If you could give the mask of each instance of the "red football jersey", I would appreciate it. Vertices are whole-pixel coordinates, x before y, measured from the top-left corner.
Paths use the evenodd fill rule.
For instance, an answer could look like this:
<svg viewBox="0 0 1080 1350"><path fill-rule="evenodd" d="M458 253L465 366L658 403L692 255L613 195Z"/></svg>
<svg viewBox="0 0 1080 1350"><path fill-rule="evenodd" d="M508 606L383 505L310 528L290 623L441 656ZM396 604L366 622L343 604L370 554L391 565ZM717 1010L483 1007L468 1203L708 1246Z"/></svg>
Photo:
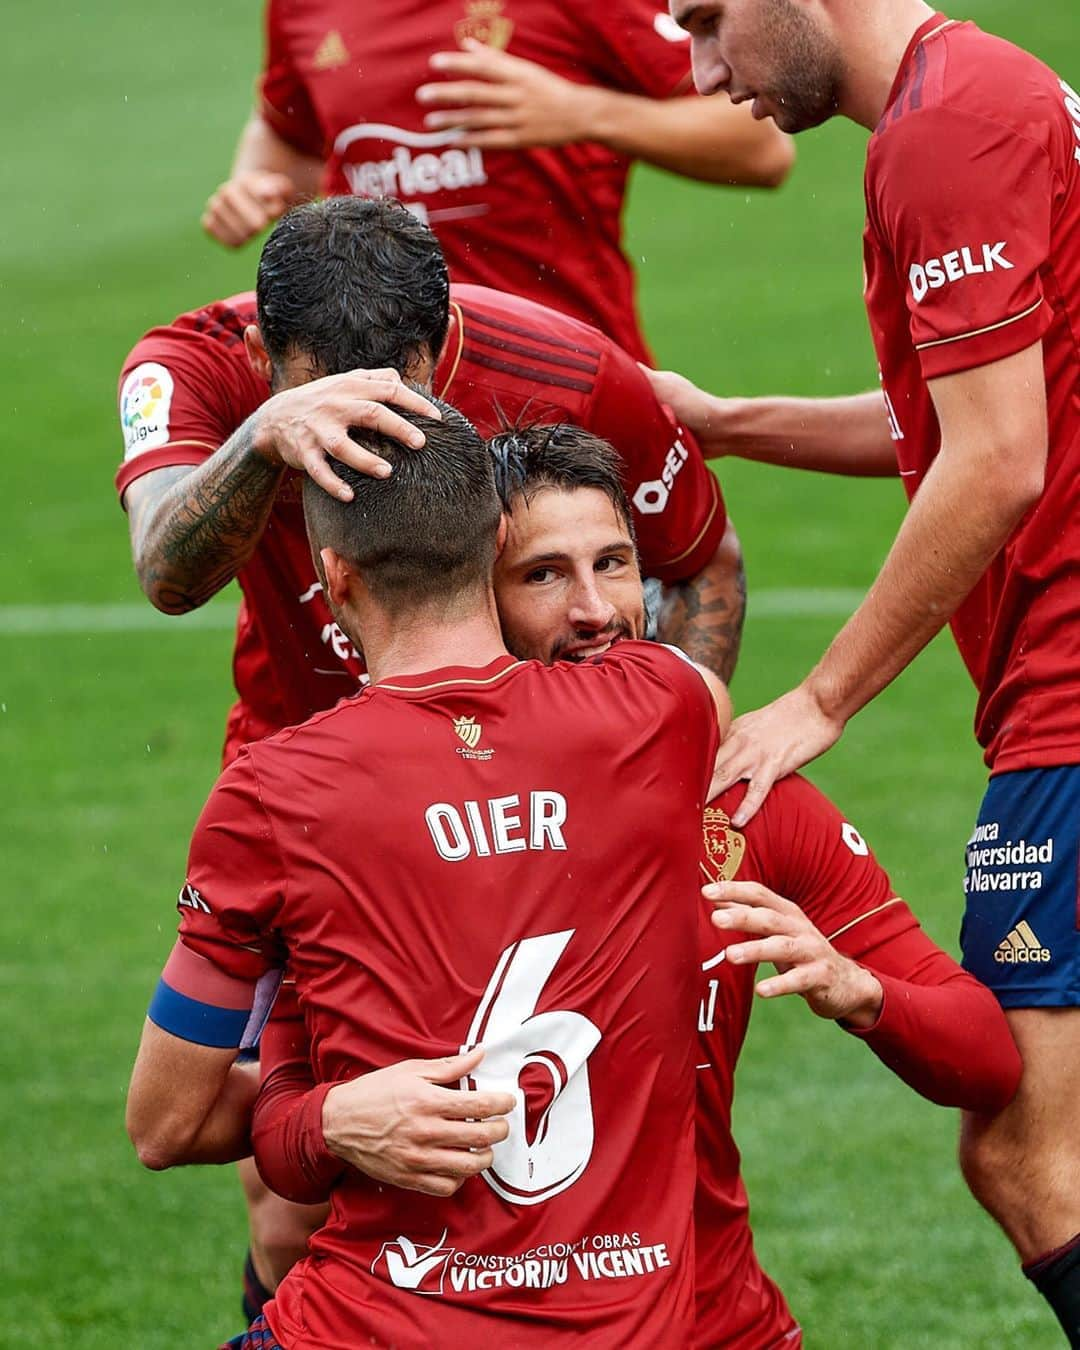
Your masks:
<svg viewBox="0 0 1080 1350"><path fill-rule="evenodd" d="M733 829L729 816L741 799L742 787L733 788L706 807L701 862L703 878L757 881L794 900L841 951L872 969L884 989L883 1009L874 1027L856 1033L890 1069L923 1095L944 1105L994 1113L1008 1103L1019 1080L1020 1060L994 996L929 940L906 904L893 894L888 878L855 828L805 778L782 779L743 833ZM703 1350L757 1350L800 1345L800 1333L780 1292L760 1267L754 1249L738 1151L730 1129L734 1074L750 1015L757 971L726 963L723 953L742 936L713 928L705 905L699 908L700 975L697 1142L698 1183L695 1198L697 1307L694 1343ZM323 1088L311 1089L310 1049L290 989L263 1042L264 1083L252 1127L256 1157L268 1185L293 1199L312 1203L325 1200L348 1170L326 1150L321 1130Z"/></svg>
<svg viewBox="0 0 1080 1350"><path fill-rule="evenodd" d="M994 997L923 934L911 909L894 894L888 877L862 837L833 804L806 779L794 776L778 781L758 813L740 833L729 822L745 790L739 784L709 803L705 813L703 875L708 880L757 881L796 903L841 952L873 969L883 986L886 1001L875 1027L856 1033L895 1072L922 1094L944 1104L994 1112L1007 1104L1019 1079L1019 1060ZM758 969L726 964L723 950L744 937L714 929L703 909L700 922L701 977L697 1125L698 1181L695 1202L697 1313L695 1344L703 1350L753 1350L801 1344L798 1329L779 1289L761 1269L755 1253L738 1151L730 1128L735 1071L751 1012Z"/></svg>
<svg viewBox="0 0 1080 1350"><path fill-rule="evenodd" d="M660 404L636 362L596 330L539 305L480 287L456 286L451 289L451 327L433 387L463 412L484 436L496 432L505 418L573 422L612 442L623 456L643 570L668 582L695 575L714 554L727 522L720 490L697 445ZM239 577L242 594L233 672L239 699L229 717L226 760L243 744L303 720L355 690L364 665L333 619L317 580L304 528L299 475L289 474L283 482L262 539ZM168 465L198 464L215 451L268 396L269 386L252 372L243 344L243 329L256 320L254 294L247 293L207 306L148 333L128 355L120 380L120 413L127 455L115 478L120 494L143 473Z"/></svg>
<svg viewBox="0 0 1080 1350"><path fill-rule="evenodd" d="M310 1035L316 1079L335 1082L408 1058L446 1055L480 1043L487 1049L474 1085L514 1092L518 1102L491 1168L447 1201L381 1186L355 1173L335 1190L329 1221L266 1312L275 1335L292 1350L346 1344L471 1347L486 1333L515 1345L546 1346L562 1331L588 1335L600 1346L684 1346L690 1339L693 1313L694 1021L698 915L693 899L700 847L700 813L717 740L711 694L679 653L655 644L628 642L594 663L548 667L503 656L482 669L447 669L379 683L333 709L246 750L222 775L195 829L182 903L181 942L207 968L208 1003L224 977L255 982L287 960Z"/></svg>
<svg viewBox="0 0 1080 1350"><path fill-rule="evenodd" d="M898 71L885 113L869 143L866 171L866 299L905 489L913 496L938 452L941 437L926 381L996 361L1042 340L1049 418L1049 454L1043 498L1023 519L952 621L955 638L979 692L975 731L993 772L1080 760L1080 526L1080 347L1080 96L1035 58L1008 43L937 14L916 32Z"/></svg>
<svg viewBox="0 0 1080 1350"><path fill-rule="evenodd" d="M570 5L554 0L373 0L361 7L336 0L273 0L268 6L266 63L260 86L262 114L278 133L297 148L326 160L324 193L397 197L430 224L442 241L453 280L492 286L533 298L595 325L640 360L650 360L636 317L633 272L621 248L621 218L629 160L600 145L584 143L511 152L459 148L453 130L426 131L415 89L440 77L427 64L432 53L455 48L469 36L541 65L568 80L659 99L691 90L688 38L669 20L663 0L620 0L604 5Z"/></svg>

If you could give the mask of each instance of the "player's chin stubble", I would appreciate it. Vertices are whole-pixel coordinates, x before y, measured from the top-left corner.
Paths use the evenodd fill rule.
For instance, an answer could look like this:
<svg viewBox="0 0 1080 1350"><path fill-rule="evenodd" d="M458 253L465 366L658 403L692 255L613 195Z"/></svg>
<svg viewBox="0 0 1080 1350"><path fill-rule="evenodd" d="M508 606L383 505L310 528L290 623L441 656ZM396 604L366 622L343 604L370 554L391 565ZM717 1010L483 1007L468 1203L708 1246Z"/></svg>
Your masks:
<svg viewBox="0 0 1080 1350"><path fill-rule="evenodd" d="M837 112L843 65L839 50L805 13L789 0L767 0L766 8L768 16L766 31L770 34L770 44L778 55L779 67L774 90L768 95L777 109L774 119L781 130L793 134L818 126Z"/></svg>

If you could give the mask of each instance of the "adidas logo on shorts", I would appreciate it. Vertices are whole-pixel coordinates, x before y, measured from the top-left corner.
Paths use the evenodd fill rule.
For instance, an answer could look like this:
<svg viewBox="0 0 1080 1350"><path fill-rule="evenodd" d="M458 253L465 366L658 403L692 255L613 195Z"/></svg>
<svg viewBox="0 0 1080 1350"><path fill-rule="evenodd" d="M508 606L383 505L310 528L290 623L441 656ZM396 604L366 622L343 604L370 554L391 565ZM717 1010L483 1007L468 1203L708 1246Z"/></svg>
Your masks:
<svg viewBox="0 0 1080 1350"><path fill-rule="evenodd" d="M1051 960L1051 951L1042 945L1027 921L1021 920L1007 935L994 952L994 961L1003 964L1047 963Z"/></svg>

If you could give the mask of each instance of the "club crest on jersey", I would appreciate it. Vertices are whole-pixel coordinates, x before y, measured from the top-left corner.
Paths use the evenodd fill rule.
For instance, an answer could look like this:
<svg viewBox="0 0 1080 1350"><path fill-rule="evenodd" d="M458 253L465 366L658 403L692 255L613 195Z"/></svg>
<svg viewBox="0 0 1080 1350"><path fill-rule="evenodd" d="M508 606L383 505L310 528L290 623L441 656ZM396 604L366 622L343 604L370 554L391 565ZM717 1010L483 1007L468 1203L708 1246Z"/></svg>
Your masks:
<svg viewBox="0 0 1080 1350"><path fill-rule="evenodd" d="M477 749L482 735L482 726L474 716L461 715L454 719L453 728L459 739L463 742L463 746L456 747L456 752L464 758L487 761L493 757L494 750L489 748Z"/></svg>
<svg viewBox="0 0 1080 1350"><path fill-rule="evenodd" d="M148 450L166 445L169 440L169 416L174 387L171 375L165 367L156 362L146 362L139 365L128 375L122 387L120 399L120 414L125 447L125 459L130 459Z"/></svg>
<svg viewBox="0 0 1080 1350"><path fill-rule="evenodd" d="M745 836L732 826L728 814L718 808L706 808L703 821L705 860L703 867L713 882L732 879L737 874L745 852Z"/></svg>
<svg viewBox="0 0 1080 1350"><path fill-rule="evenodd" d="M503 0L466 0L466 17L456 22L454 26L455 38L459 46L463 46L466 39L472 39L497 49L506 49L515 27L512 20L503 15Z"/></svg>

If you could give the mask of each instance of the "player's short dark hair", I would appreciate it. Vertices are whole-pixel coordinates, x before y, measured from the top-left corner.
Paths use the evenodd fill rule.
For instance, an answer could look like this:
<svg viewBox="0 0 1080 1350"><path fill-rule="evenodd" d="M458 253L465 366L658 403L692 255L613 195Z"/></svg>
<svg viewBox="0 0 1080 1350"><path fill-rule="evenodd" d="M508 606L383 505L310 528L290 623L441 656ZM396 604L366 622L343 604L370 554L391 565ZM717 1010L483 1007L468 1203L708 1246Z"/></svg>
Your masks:
<svg viewBox="0 0 1080 1350"><path fill-rule="evenodd" d="M386 479L371 478L332 458L329 467L353 489L353 499L347 502L331 496L306 477L302 496L309 537L315 551L328 546L357 568L374 597L391 612L435 601L449 608L459 596L490 581L502 506L495 488L491 457L481 437L459 411L434 399L442 414L442 421L403 411L402 416L425 432L426 444L420 449L409 448L366 429L351 429L350 438L393 463L393 473Z"/></svg>
<svg viewBox="0 0 1080 1350"><path fill-rule="evenodd" d="M441 247L431 230L397 201L339 197L300 205L282 217L267 240L260 259L257 280L258 323L267 352L276 370L292 354L307 357L316 375L338 374L356 368L391 367L402 372L427 351L436 358L445 342L449 319L449 277Z"/></svg>
<svg viewBox="0 0 1080 1350"><path fill-rule="evenodd" d="M607 495L634 539L631 506L623 484L624 464L619 454L608 442L584 429L569 423L527 425L508 428L491 437L487 444L494 466L496 486L505 510L512 515L517 499L528 503L538 490L551 487L567 490L595 487Z"/></svg>

